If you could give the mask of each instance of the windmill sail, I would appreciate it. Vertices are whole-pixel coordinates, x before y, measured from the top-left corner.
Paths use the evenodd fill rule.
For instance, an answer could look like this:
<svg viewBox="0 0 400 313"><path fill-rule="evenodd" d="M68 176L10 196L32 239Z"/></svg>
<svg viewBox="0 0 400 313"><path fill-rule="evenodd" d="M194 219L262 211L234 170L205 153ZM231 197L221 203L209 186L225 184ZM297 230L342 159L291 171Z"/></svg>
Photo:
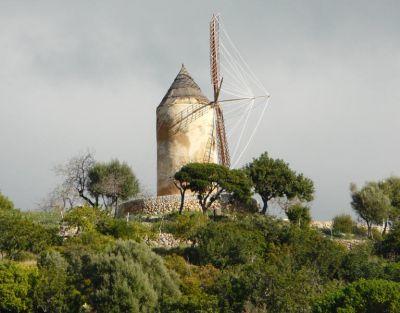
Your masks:
<svg viewBox="0 0 400 313"><path fill-rule="evenodd" d="M229 151L225 128L223 113L222 108L218 102L218 100L222 84L222 79L220 78L219 53L219 26L218 17L215 15L213 15L210 24L210 66L211 82L213 87L214 97L213 105L215 110L215 119L217 142L217 147L219 162L223 165L229 167L230 165L230 160Z"/></svg>

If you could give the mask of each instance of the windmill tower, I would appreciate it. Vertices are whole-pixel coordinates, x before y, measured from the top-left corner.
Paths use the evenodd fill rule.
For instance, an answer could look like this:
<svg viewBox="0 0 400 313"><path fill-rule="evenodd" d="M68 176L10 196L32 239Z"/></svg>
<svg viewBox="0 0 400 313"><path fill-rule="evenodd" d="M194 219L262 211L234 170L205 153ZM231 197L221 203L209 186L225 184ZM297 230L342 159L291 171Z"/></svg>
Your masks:
<svg viewBox="0 0 400 313"><path fill-rule="evenodd" d="M200 88L194 81L183 64L182 67L157 109L157 195L159 196L180 193L171 180L175 173L184 165L191 162L217 162L217 157L215 149L214 122L214 116L213 111L209 109L210 102L203 94Z"/></svg>

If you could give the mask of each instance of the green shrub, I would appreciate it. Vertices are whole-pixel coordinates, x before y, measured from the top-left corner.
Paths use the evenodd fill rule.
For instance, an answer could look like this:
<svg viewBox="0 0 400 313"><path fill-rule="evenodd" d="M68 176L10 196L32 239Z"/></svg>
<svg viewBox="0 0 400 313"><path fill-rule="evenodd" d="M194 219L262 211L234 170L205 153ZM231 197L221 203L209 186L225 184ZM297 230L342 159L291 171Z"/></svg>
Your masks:
<svg viewBox="0 0 400 313"><path fill-rule="evenodd" d="M73 208L67 212L64 217L63 222L67 224L71 228L76 228L76 234L84 231L91 230L95 229L98 223L107 217L106 213L102 211L98 208L87 206L77 207Z"/></svg>
<svg viewBox="0 0 400 313"><path fill-rule="evenodd" d="M389 262L385 265L384 270L384 278L387 280L395 281L400 283L400 263L398 262Z"/></svg>
<svg viewBox="0 0 400 313"><path fill-rule="evenodd" d="M400 312L400 283L383 280L367 280L361 279L338 290L327 294L320 300L315 303L313 311L315 313L334 313L338 312L349 313L357 312L370 313L384 312L389 313L395 313Z"/></svg>
<svg viewBox="0 0 400 313"><path fill-rule="evenodd" d="M367 237L368 233L368 231L366 227L358 225L357 226L356 222L352 230L352 233L357 236L362 237Z"/></svg>
<svg viewBox="0 0 400 313"><path fill-rule="evenodd" d="M381 242L377 242L377 251L382 255L387 258L395 260L400 260L400 223L398 222L393 225L393 226L388 233L384 236L382 241Z"/></svg>
<svg viewBox="0 0 400 313"><path fill-rule="evenodd" d="M374 227L374 228L371 229L371 239L375 240L376 241L381 241L383 238L383 236L380 230Z"/></svg>
<svg viewBox="0 0 400 313"><path fill-rule="evenodd" d="M38 267L39 271L37 276L33 283L31 292L32 292L33 305L35 309L35 312L71 312L69 313L79 312L84 300L79 293L71 283L67 272L68 264L66 260L62 257L60 253L51 251L46 251L41 254L38 260Z"/></svg>
<svg viewBox="0 0 400 313"><path fill-rule="evenodd" d="M58 229L47 229L40 225L32 222L22 215L20 211L12 209L14 210L0 210L0 251L6 254L7 257L11 259L17 258L22 251L27 251L35 253L39 253L49 246L58 244L62 241L58 234Z"/></svg>
<svg viewBox="0 0 400 313"><path fill-rule="evenodd" d="M140 242L147 238L155 238L155 232L151 228L146 226L142 223L135 221L127 221L124 219L117 219L109 217L103 219L97 224L96 228L99 232L103 234L112 236L117 239L131 239Z"/></svg>
<svg viewBox="0 0 400 313"><path fill-rule="evenodd" d="M13 202L8 198L5 196L0 192L0 210L6 210L4 211L15 210Z"/></svg>
<svg viewBox="0 0 400 313"><path fill-rule="evenodd" d="M178 274L182 296L178 298L168 299L163 308L163 312L218 312L218 298L213 292L214 287L220 276L220 271L211 265L197 266L187 263L183 257L175 255L171 255L164 258L167 267Z"/></svg>
<svg viewBox="0 0 400 313"><path fill-rule="evenodd" d="M371 279L384 278L385 264L383 260L373 255L373 248L370 243L366 243L361 245L356 246L345 255L339 271L339 277L344 280L351 282L358 280L362 278Z"/></svg>
<svg viewBox="0 0 400 313"><path fill-rule="evenodd" d="M152 252L146 245L137 243L133 241L117 241L116 245L112 245L102 253L90 254L83 255L81 258L81 271L83 279L90 287L86 289L88 302L95 311L99 313L120 312L153 312L161 303L163 298L177 297L179 293L178 287L170 275L161 258Z"/></svg>
<svg viewBox="0 0 400 313"><path fill-rule="evenodd" d="M291 263L290 257L286 259L282 259L276 264L272 264L268 261L259 260L248 264L231 267L223 272L216 285L215 292L218 296L220 309L219 312L247 312L246 309L250 309L254 312L292 313L303 312L309 312L311 308L313 299L318 295L323 286L317 271L311 267L304 267L296 271Z"/></svg>
<svg viewBox="0 0 400 313"><path fill-rule="evenodd" d="M209 221L208 216L203 214L199 212L189 212L191 213L176 214L172 214L166 218L168 219L162 221L158 223L153 226L154 231L162 231L167 232L172 234L176 237L184 239L188 239L192 237L198 230L206 225Z"/></svg>
<svg viewBox="0 0 400 313"><path fill-rule="evenodd" d="M102 251L108 246L113 243L114 243L115 239L113 237L101 234L95 230L89 230L84 232L83 232L78 235L67 238L63 243L61 250L65 253L71 250L86 251L84 250L93 251Z"/></svg>
<svg viewBox="0 0 400 313"><path fill-rule="evenodd" d="M353 232L353 229L355 225L354 221L353 221L351 216L346 214L335 216L332 222L332 229L334 234L338 234L342 233L349 234Z"/></svg>
<svg viewBox="0 0 400 313"><path fill-rule="evenodd" d="M36 270L30 267L26 267L10 262L0 262L0 311L3 312L17 313L24 312L32 312L32 302L28 292L31 290L30 282L36 275Z"/></svg>
<svg viewBox="0 0 400 313"><path fill-rule="evenodd" d="M250 262L256 258L262 256L266 249L266 243L262 232L243 223L232 221L224 221L220 222L211 222L197 232L192 239L196 242L200 260L202 264L210 263L219 268L239 264Z"/></svg>
<svg viewBox="0 0 400 313"><path fill-rule="evenodd" d="M327 280L337 278L342 262L343 258L346 253L346 249L341 245L324 236L317 230L309 228L301 229L297 227L289 227L282 230L280 241L281 247L274 253L279 254L283 253L282 248L288 249L294 261L294 265L298 269L309 266L318 269L320 276Z"/></svg>
<svg viewBox="0 0 400 313"><path fill-rule="evenodd" d="M310 224L311 220L310 210L308 207L301 204L297 204L292 206L291 206L287 209L286 214L288 218L291 223L300 227L306 227Z"/></svg>
<svg viewBox="0 0 400 313"><path fill-rule="evenodd" d="M30 252L26 251L20 251L14 255L13 260L16 261L22 262L31 261L36 261L37 257L36 255Z"/></svg>

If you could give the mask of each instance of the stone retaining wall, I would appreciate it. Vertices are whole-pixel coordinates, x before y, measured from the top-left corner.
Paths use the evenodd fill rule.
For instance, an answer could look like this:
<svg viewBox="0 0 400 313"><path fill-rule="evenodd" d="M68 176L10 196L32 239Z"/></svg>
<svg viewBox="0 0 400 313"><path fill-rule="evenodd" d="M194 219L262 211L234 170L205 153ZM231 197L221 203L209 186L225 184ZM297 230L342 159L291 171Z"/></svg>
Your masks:
<svg viewBox="0 0 400 313"><path fill-rule="evenodd" d="M124 203L119 206L118 216L122 217L128 214L137 214L156 215L170 213L179 210L180 204L180 195L166 195L168 196L151 197L132 200ZM185 200L184 211L201 211L201 208L196 197L192 195L186 195ZM221 209L221 203L217 201L212 204L211 209Z"/></svg>

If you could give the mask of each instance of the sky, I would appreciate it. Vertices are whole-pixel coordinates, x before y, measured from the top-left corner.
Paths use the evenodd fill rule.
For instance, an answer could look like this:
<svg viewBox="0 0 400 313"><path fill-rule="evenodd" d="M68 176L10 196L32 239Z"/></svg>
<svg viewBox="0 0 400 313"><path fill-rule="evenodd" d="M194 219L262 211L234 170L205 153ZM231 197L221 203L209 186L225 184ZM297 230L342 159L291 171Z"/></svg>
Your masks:
<svg viewBox="0 0 400 313"><path fill-rule="evenodd" d="M183 63L207 95L211 94L208 59L208 23L213 12L220 13L231 37L252 69L271 95L270 105L254 138L239 165L245 164L265 151L275 158L283 158L294 169L313 179L316 187L316 197L312 204L312 214L315 219L326 220L338 214L351 212L349 184L381 179L391 175L400 175L400 147L398 139L400 126L400 1L174 1L16 1L0 0L0 190L22 209L33 209L59 181L53 170L55 166L88 149L94 152L97 160L104 161L116 158L131 165L146 192L155 193L156 169L155 110Z"/></svg>

